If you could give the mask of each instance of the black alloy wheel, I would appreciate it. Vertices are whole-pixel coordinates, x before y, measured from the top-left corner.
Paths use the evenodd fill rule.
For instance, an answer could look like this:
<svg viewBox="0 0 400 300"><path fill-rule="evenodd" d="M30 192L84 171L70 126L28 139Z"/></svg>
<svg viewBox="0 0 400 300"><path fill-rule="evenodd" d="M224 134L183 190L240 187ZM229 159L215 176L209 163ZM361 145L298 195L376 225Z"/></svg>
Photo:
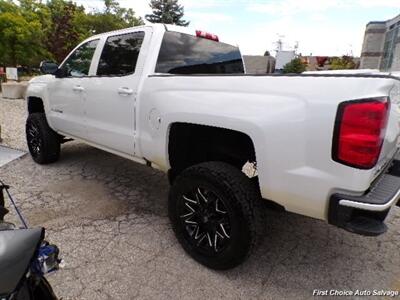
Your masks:
<svg viewBox="0 0 400 300"><path fill-rule="evenodd" d="M43 147L43 141L39 131L39 129L35 123L31 122L28 125L27 123L26 134L28 147L31 155L34 159L39 157L42 151L41 150Z"/></svg>
<svg viewBox="0 0 400 300"><path fill-rule="evenodd" d="M182 200L178 202L179 207L181 226L185 228L185 237L190 244L194 247L198 247L198 249L206 255L211 256L221 251L227 247L230 241L231 228L229 214L223 199L207 188L197 187L192 191L182 196Z"/></svg>
<svg viewBox="0 0 400 300"><path fill-rule="evenodd" d="M260 229L260 219L258 205L260 201L260 195L258 186L235 167L223 162L207 162L190 167L182 172L175 180L171 188L169 199L169 216L175 233L179 242L187 253L198 262L213 269L227 269L235 267L243 262L255 247Z"/></svg>
<svg viewBox="0 0 400 300"><path fill-rule="evenodd" d="M33 113L28 116L26 123L26 138L29 151L34 161L40 164L47 164L52 163L58 160L60 155L60 143L61 139L59 135L49 127L46 117L44 113Z"/></svg>

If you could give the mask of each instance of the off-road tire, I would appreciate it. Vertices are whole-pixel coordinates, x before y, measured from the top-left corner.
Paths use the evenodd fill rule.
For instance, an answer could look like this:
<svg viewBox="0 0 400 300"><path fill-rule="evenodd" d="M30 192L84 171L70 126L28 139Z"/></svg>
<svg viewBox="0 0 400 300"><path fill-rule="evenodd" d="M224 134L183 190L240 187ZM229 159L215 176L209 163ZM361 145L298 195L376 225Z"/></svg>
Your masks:
<svg viewBox="0 0 400 300"><path fill-rule="evenodd" d="M223 270L233 268L242 263L250 254L258 243L262 224L261 220L262 216L260 208L261 198L258 186L255 180L251 180L235 167L223 162L206 162L190 167L182 172L176 179L170 191L169 200L169 215L174 231L179 242L187 253L198 262L212 269ZM230 225L230 239L224 249L219 252L208 255L204 254L198 245L194 245L193 240L193 232L190 236L188 225L182 221L182 217L179 202L183 203L188 200L182 200L184 196L197 187L206 190L211 190L211 195L216 195L213 199L221 199L226 207L226 211L229 215ZM193 207L197 204L188 203ZM218 228L217 224L214 228Z"/></svg>
<svg viewBox="0 0 400 300"><path fill-rule="evenodd" d="M34 161L39 164L49 164L55 162L59 159L60 153L60 136L53 130L49 126L44 113L33 113L28 116L26 124L26 135L29 151Z"/></svg>

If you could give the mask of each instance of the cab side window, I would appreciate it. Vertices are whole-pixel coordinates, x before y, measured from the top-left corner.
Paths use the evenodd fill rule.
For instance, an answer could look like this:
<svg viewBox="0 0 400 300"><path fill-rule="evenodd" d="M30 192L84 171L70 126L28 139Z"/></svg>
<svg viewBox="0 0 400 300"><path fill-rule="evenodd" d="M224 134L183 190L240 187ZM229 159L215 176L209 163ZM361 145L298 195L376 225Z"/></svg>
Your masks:
<svg viewBox="0 0 400 300"><path fill-rule="evenodd" d="M61 67L62 72L67 77L81 77L88 76L91 63L93 56L97 46L99 40L92 40L82 45L71 54Z"/></svg>
<svg viewBox="0 0 400 300"><path fill-rule="evenodd" d="M135 32L126 34L108 37L101 55L97 71L97 76L121 76L135 73L136 65L145 33L143 32Z"/></svg>

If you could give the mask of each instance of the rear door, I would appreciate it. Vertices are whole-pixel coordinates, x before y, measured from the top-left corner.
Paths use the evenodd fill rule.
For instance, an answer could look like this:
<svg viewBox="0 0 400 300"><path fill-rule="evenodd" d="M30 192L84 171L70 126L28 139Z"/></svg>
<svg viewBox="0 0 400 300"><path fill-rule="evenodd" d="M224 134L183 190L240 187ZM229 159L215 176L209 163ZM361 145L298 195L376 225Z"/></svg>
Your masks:
<svg viewBox="0 0 400 300"><path fill-rule="evenodd" d="M85 111L88 131L87 140L103 147L130 155L134 155L135 136L135 105L136 95L144 64L145 56L142 50L144 45L149 42L150 28L143 28L138 31L133 31L127 33L107 36L103 41L103 48L98 60L96 75L82 81L82 85L85 90Z"/></svg>
<svg viewBox="0 0 400 300"><path fill-rule="evenodd" d="M83 97L84 89L82 86L82 79L88 77L92 62L92 59L100 39L96 39L84 43L72 52L60 67L60 68L65 77L61 78L56 78L49 84L48 93L50 109L49 117L53 128L69 135L82 138L86 136L85 120L83 108Z"/></svg>

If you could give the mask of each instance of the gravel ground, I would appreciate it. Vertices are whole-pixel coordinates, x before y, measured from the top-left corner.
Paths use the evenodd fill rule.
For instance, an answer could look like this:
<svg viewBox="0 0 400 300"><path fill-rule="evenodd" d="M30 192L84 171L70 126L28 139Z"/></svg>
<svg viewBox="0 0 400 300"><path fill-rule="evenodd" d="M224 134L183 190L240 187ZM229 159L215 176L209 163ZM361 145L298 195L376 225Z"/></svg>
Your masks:
<svg viewBox="0 0 400 300"><path fill-rule="evenodd" d="M0 141L0 145L8 146L9 147L20 150L27 150L25 139L25 130L24 126L26 118L26 104L25 100L21 99L11 100L1 98L1 92L0 95L0 122L2 143Z"/></svg>
<svg viewBox="0 0 400 300"><path fill-rule="evenodd" d="M165 175L157 171L79 143L72 142L63 145L61 161L44 167L34 164L28 155L0 168L0 177L12 185L12 192L32 226L43 226L47 228L48 238L59 245L67 267L48 278L59 297L66 299L206 299L224 298L229 299L310 299L314 289L364 290L383 289L400 290L400 208L393 209L388 218L389 232L377 238L360 237L328 225L323 222L287 213L267 212L264 242L246 263L233 270L221 272L212 271L198 264L188 257L177 243L168 222L166 204L168 185ZM0 122L4 126L4 115L15 122L11 131L6 120L4 131L19 133L23 127L23 103L0 100ZM21 145L22 138L9 135L10 146Z"/></svg>

